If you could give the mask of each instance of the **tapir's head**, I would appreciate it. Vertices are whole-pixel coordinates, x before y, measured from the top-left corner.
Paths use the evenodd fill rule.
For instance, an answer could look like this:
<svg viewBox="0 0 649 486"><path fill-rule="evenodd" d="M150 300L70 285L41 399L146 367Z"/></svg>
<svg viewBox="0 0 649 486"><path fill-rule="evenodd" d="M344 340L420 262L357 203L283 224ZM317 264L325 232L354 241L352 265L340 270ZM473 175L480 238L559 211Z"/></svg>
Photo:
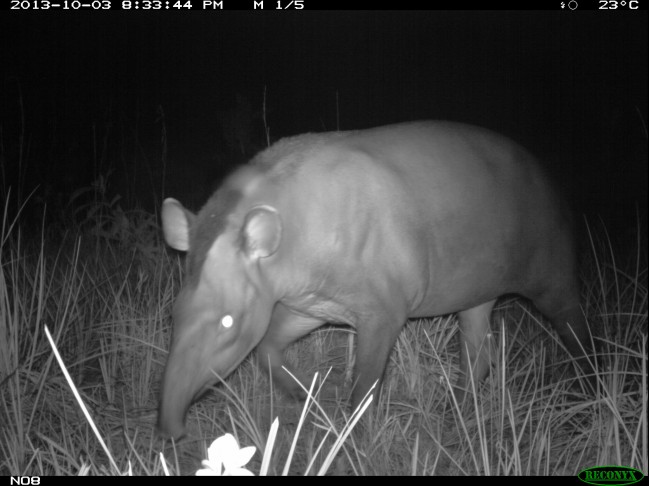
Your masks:
<svg viewBox="0 0 649 486"><path fill-rule="evenodd" d="M259 342L266 332L275 301L261 274L261 260L274 254L280 244L282 227L279 216L273 208L263 205L241 208L241 193L235 190L223 189L216 193L198 215L193 215L174 199L166 199L163 204L162 217L165 240L174 249L188 252L186 282L176 301L173 313L174 325L173 338L163 380L158 427L163 435L177 438L183 435L185 415L191 403L210 385L230 374Z"/></svg>

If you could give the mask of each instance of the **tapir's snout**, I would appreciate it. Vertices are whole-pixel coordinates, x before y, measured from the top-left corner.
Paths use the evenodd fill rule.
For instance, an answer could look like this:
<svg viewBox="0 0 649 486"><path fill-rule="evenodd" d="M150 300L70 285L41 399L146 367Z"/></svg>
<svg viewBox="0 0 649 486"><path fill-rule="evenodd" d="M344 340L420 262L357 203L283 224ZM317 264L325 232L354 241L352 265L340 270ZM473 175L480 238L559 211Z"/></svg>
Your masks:
<svg viewBox="0 0 649 486"><path fill-rule="evenodd" d="M185 418L188 410L191 404L205 394L211 384L212 380L208 378L205 384L199 387L197 392L192 390L197 387L190 383L191 380L187 380L188 387L184 387L179 383L172 377L167 380L165 376L162 398L158 415L157 432L162 438L172 438L177 440L183 437L186 432Z"/></svg>
<svg viewBox="0 0 649 486"><path fill-rule="evenodd" d="M159 436L164 439L173 439L177 440L183 437L185 434L184 413L181 419L179 415L164 416L160 412L156 430Z"/></svg>
<svg viewBox="0 0 649 486"><path fill-rule="evenodd" d="M185 417L188 409L197 393L193 389L195 386L190 376L187 376L174 360L170 358L165 371L162 393L158 417L157 430L160 436L164 438L169 438L180 439L185 433Z"/></svg>
<svg viewBox="0 0 649 486"><path fill-rule="evenodd" d="M191 404L207 391L209 387L230 374L248 354L261 338L267 326L271 307L267 305L249 308L248 320L234 320L229 314L219 320L210 301L201 296L202 290L199 285L198 289L189 288L182 292L174 308L174 336L163 378L157 428L160 436L178 439L184 435L186 414ZM267 324L252 327L254 332L246 331L251 328L250 322L262 322Z"/></svg>
<svg viewBox="0 0 649 486"><path fill-rule="evenodd" d="M212 363L204 358L214 353L216 344L213 328L212 316L206 306L195 306L197 293L190 289L185 289L179 296L174 308L174 321L179 327L175 331L163 377L157 427L158 432L162 437L178 439L185 434L185 416L189 407L200 390L203 390L210 377L205 371ZM176 332L181 328L184 332Z"/></svg>

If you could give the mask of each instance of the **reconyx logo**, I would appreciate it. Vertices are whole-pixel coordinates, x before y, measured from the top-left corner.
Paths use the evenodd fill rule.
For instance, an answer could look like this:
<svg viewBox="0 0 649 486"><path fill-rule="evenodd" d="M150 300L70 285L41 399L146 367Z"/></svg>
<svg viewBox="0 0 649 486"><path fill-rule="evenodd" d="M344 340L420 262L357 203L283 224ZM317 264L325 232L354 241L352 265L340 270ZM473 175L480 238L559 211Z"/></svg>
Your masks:
<svg viewBox="0 0 649 486"><path fill-rule="evenodd" d="M640 481L644 477L643 473L636 469L622 466L598 466L582 470L578 475L579 479L586 483L593 485L629 485Z"/></svg>

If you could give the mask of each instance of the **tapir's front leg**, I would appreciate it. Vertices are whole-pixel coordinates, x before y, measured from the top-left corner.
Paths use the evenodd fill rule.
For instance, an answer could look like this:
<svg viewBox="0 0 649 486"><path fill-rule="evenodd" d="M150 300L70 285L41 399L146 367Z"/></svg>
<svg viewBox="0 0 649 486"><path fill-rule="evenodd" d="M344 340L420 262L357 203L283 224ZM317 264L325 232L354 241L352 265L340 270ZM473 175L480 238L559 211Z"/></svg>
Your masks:
<svg viewBox="0 0 649 486"><path fill-rule="evenodd" d="M356 364L355 362L354 377L355 381L351 396L351 403L353 410L357 407L375 382L377 383L374 393L374 404L378 397L382 383L387 360L399 334L405 324L407 317L405 313L397 313L389 311L383 312L378 311L374 314L372 322L362 322L357 326Z"/></svg>
<svg viewBox="0 0 649 486"><path fill-rule="evenodd" d="M272 377L273 382L280 386L280 388L288 394L298 399L306 399L306 393L299 385L281 366L285 367L308 388L308 381L304 380L302 376L289 367L284 358L284 354L287 347L294 342L324 324L323 320L302 316L294 313L288 308L279 302L274 308L269 327L264 337L257 347L258 362Z"/></svg>

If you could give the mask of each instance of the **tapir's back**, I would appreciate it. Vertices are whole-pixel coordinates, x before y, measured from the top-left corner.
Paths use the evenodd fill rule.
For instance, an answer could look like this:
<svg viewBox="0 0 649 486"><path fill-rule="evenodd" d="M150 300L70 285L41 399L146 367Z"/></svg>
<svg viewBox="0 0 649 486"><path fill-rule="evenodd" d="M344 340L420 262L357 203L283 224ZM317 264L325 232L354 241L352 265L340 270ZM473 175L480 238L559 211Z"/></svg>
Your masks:
<svg viewBox="0 0 649 486"><path fill-rule="evenodd" d="M404 211L426 208L424 219L443 219L446 224L448 215L469 217L493 210L509 212L530 211L545 204L543 211L558 207L555 193L532 155L514 142L487 129L451 122L413 122L365 130L302 135L284 139L258 155L252 164L268 170L268 178L286 188L293 186L304 188L303 193L311 195L321 190L332 191L331 195L345 196L344 204L358 196L373 197L369 192L374 184L377 190L383 190L384 206L399 205L400 201L390 201L389 196L403 197L407 194L416 196L417 200L401 205Z"/></svg>

